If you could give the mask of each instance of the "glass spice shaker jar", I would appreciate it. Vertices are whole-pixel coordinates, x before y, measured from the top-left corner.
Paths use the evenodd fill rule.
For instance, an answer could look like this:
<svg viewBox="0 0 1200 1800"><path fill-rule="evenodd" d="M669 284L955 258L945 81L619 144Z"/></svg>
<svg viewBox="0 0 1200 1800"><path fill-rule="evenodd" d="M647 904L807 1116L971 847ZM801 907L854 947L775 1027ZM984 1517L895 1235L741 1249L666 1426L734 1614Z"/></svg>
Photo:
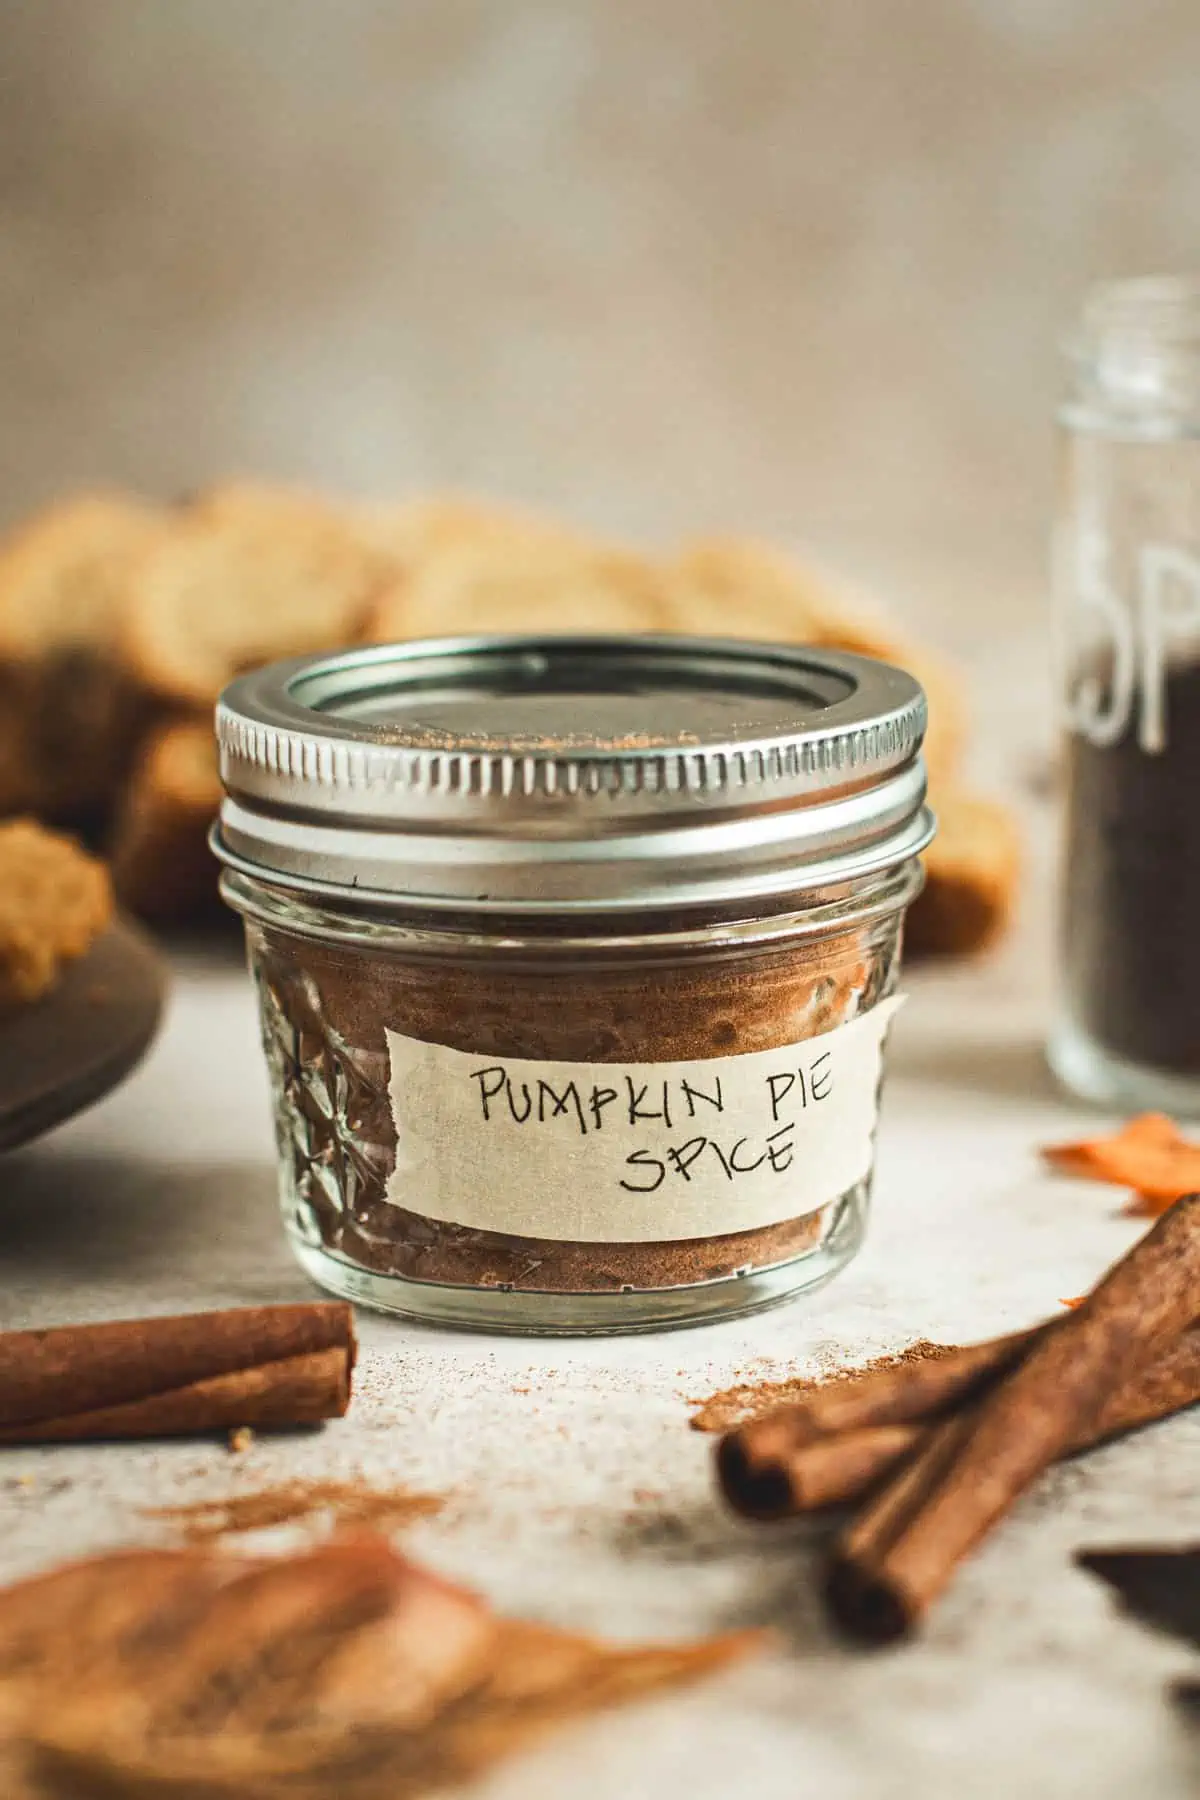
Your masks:
<svg viewBox="0 0 1200 1800"><path fill-rule="evenodd" d="M1070 350L1070 390L1062 412L1065 478L1055 545L1054 607L1058 686L1067 734L1068 766L1061 922L1062 999L1049 1047L1050 1064L1068 1089L1114 1108L1200 1115L1200 278L1169 277L1108 283L1090 294Z"/></svg>
<svg viewBox="0 0 1200 1800"><path fill-rule="evenodd" d="M233 682L217 709L225 799L214 837L225 897L244 917L274 1095L284 1220L297 1258L322 1286L370 1305L435 1321L521 1332L620 1332L752 1311L824 1280L856 1253L865 1227L884 1039L895 1004L903 912L921 884L917 856L931 835L921 754L925 698L906 673L851 655L666 636L419 641L279 664Z"/></svg>

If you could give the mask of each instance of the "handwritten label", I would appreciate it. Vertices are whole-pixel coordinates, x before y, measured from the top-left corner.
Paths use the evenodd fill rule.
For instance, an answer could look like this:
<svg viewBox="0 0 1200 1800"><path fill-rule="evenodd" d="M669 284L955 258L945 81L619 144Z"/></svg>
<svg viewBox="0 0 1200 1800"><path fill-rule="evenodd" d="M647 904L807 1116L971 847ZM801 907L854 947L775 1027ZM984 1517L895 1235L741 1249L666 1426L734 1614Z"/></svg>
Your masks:
<svg viewBox="0 0 1200 1800"><path fill-rule="evenodd" d="M472 1054L387 1031L391 1063L390 1094L399 1147L387 1194L392 1203L444 1222L516 1235L581 1242L654 1242L756 1229L819 1210L870 1174L884 1037L900 999L892 998L844 1026L788 1047L733 1057L639 1064L544 1061Z"/></svg>

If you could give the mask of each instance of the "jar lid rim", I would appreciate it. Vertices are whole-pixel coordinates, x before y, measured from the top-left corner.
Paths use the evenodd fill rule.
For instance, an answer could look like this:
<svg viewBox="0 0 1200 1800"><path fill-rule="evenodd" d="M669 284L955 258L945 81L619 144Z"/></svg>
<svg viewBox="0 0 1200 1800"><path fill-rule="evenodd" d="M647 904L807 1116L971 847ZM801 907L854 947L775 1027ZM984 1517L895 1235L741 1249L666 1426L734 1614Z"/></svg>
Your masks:
<svg viewBox="0 0 1200 1800"><path fill-rule="evenodd" d="M296 659L254 671L229 685L216 710L225 799L217 845L245 868L445 902L618 901L634 903L643 891L685 893L703 866L706 890L722 863L731 883L795 879L797 864L875 861L889 839L907 854L925 795L920 753L927 712L922 688L907 672L856 654L807 647L648 634L644 636L513 636L411 641Z"/></svg>

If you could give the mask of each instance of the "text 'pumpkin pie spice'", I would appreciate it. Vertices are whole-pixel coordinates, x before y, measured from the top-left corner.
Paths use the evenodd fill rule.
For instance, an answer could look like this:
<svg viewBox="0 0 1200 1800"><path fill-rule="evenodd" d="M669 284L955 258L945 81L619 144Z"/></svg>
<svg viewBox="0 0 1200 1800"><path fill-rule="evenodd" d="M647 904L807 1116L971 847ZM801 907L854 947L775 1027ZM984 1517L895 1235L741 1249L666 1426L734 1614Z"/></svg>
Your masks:
<svg viewBox="0 0 1200 1800"><path fill-rule="evenodd" d="M453 640L379 647L262 670L227 689L218 716L226 794L216 841L227 899L244 915L274 1090L285 1222L300 1262L334 1292L426 1318L512 1330L630 1331L750 1310L827 1278L859 1247L869 1191L884 1038L895 1007L902 916L920 881L916 857L930 834L920 753L924 698L910 676L855 656L722 641L614 636Z"/></svg>

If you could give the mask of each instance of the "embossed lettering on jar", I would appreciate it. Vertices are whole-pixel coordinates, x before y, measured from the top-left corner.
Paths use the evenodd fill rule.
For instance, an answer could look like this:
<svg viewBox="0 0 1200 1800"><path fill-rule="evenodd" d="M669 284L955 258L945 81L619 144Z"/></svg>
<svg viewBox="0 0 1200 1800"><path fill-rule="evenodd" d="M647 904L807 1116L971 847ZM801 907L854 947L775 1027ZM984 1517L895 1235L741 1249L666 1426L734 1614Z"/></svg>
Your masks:
<svg viewBox="0 0 1200 1800"><path fill-rule="evenodd" d="M865 1228L885 1036L896 1006L902 917L921 880L916 858L931 834L920 755L924 696L906 673L855 656L760 645L664 638L441 640L279 664L233 683L217 716L226 796L215 838L227 900L244 915L274 1094L284 1222L299 1260L322 1285L371 1305L445 1322L519 1331L621 1331L684 1323L755 1309L825 1280L855 1253Z"/></svg>

